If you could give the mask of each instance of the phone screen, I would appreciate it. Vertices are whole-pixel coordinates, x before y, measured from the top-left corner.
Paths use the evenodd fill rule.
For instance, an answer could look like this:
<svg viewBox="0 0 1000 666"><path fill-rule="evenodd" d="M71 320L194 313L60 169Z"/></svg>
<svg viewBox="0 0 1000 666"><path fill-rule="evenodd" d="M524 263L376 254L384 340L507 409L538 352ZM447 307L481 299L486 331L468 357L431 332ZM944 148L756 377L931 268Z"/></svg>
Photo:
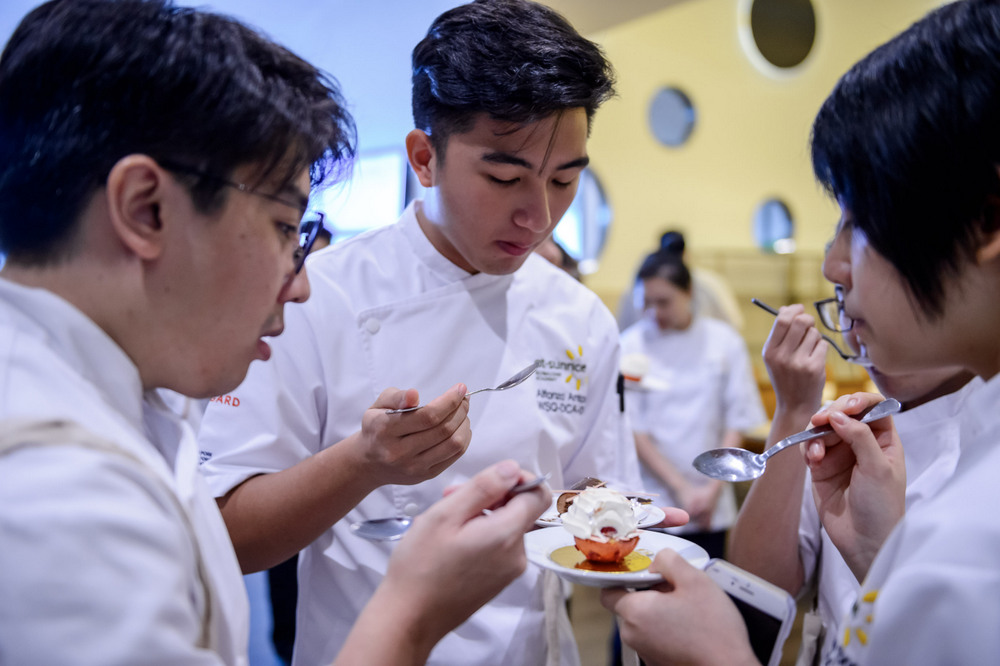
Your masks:
<svg viewBox="0 0 1000 666"><path fill-rule="evenodd" d="M757 659L763 664L767 664L778 640L782 623L780 619L766 613L730 595L735 604L743 616L748 632L752 648Z"/></svg>

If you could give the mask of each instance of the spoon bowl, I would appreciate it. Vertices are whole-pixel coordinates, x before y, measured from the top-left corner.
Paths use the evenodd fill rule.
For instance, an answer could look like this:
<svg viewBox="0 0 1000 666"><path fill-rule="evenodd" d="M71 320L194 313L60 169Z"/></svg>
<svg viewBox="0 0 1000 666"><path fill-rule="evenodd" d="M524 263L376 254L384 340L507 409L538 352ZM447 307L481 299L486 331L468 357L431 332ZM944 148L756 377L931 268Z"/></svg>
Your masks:
<svg viewBox="0 0 1000 666"><path fill-rule="evenodd" d="M706 451L698 455L693 462L693 466L701 473L712 478L730 482L750 481L764 474L767 458L793 445L833 432L831 426L820 426L786 437L759 455L745 449L735 448L723 448ZM889 398L853 417L864 423L870 422L883 418L899 411L901 406L897 400Z"/></svg>
<svg viewBox="0 0 1000 666"><path fill-rule="evenodd" d="M413 522L413 518L406 516L398 516L364 521L353 523L350 527L352 533L366 539L376 541L392 541L400 539ZM508 495L519 494L535 488L546 482L551 475L547 473L527 482L516 485L509 490Z"/></svg>
<svg viewBox="0 0 1000 666"><path fill-rule="evenodd" d="M502 391L516 386L522 383L535 372L542 363L541 361L535 361L511 377L494 387L484 388L478 389L467 393L465 397L468 397L484 391ZM423 404L414 407L399 409L394 409L386 410L386 414L395 414L411 412L422 408Z"/></svg>

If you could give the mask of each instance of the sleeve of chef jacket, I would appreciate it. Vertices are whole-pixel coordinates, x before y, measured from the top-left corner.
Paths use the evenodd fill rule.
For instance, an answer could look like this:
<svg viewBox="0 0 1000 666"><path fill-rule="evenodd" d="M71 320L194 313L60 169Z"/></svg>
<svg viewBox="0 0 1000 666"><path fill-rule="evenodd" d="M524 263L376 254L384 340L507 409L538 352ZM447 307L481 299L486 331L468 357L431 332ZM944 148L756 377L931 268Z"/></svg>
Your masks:
<svg viewBox="0 0 1000 666"><path fill-rule="evenodd" d="M196 647L202 627L201 612L194 602L198 582L196 551L174 501L130 460L83 448L59 446L20 451L4 457L0 464L0 615L0 662L7 664L64 664L104 666L159 663L189 666L222 663L216 654Z"/></svg>
<svg viewBox="0 0 1000 666"><path fill-rule="evenodd" d="M728 375L725 390L725 428L744 432L765 422L766 417L745 343L735 330L727 325L712 321L719 330L718 343L726 349Z"/></svg>
<svg viewBox="0 0 1000 666"><path fill-rule="evenodd" d="M587 330L591 332L588 350L594 350L588 361L588 406L581 444L564 463L564 478L570 482L587 476L602 478L609 486L627 490L641 489L638 461L631 426L627 416L621 409L618 387L620 356L619 334L616 322L610 312L598 302L591 310Z"/></svg>

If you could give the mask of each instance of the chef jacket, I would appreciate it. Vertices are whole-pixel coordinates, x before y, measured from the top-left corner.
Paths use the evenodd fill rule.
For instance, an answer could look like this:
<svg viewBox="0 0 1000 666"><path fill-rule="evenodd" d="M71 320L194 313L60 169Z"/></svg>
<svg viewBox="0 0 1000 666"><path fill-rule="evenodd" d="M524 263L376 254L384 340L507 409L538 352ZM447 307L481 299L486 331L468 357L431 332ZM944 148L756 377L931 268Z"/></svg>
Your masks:
<svg viewBox="0 0 1000 666"><path fill-rule="evenodd" d="M73 441L55 445L26 445L0 454L0 661L20 666L62 664L247 664L249 610L244 584L226 528L213 499L197 469L195 437L151 391L144 399L138 370L121 348L80 311L48 291L23 287L0 279L0 420L9 429L12 420L69 420L121 452L105 451Z"/></svg>
<svg viewBox="0 0 1000 666"><path fill-rule="evenodd" d="M662 331L651 317L645 317L621 333L622 354L643 354L649 358L650 366L640 385L627 393L626 400L633 429L649 435L660 452L693 484L705 484L712 481L692 467L693 459L703 451L721 447L726 430L745 431L764 423L766 419L744 341L732 327L715 319L695 315L687 329ZM736 516L735 498L731 484L724 484L712 518L711 531L724 530L731 526ZM659 504L678 505L677 500L661 478L642 465L643 485L647 490L660 493ZM669 530L680 534L703 530L695 524Z"/></svg>
<svg viewBox="0 0 1000 666"><path fill-rule="evenodd" d="M616 390L619 352L615 320L594 293L535 254L513 275L470 274L443 257L422 233L411 204L398 223L341 242L310 258L308 268L313 295L304 305L286 308L286 332L274 341L270 362L252 365L248 377L234 393L211 401L199 434L204 470L216 495L222 495L252 475L281 471L358 431L363 413L385 387L416 388L425 402L461 381L471 389L492 387L538 359L543 365L524 383L508 391L482 393L470 398L471 444L461 459L435 478L416 485L384 485L300 554L295 665L330 662L385 572L393 543L365 541L348 531L354 521L421 512L442 497L442 490L509 456L534 473L551 473L550 487L563 488L590 475L631 490L638 485L637 458ZM532 567L434 649L429 663L463 665L544 664L546 656L542 590L537 569ZM579 660L570 635L561 644L562 664Z"/></svg>
<svg viewBox="0 0 1000 666"><path fill-rule="evenodd" d="M905 499L907 511L937 494L953 473L959 457L959 416L966 399L983 381L976 377L960 390L894 415L893 420L903 446L906 466L907 483ZM812 491L811 476L807 468L799 527L799 546L806 582L818 573L818 611L824 627L828 628L824 641L823 655L827 653L839 639L834 629L858 597L859 583L821 525Z"/></svg>
<svg viewBox="0 0 1000 666"><path fill-rule="evenodd" d="M831 664L994 664L1000 652L1000 527L996 517L1000 494L995 472L1000 464L1000 418L996 415L1000 397L1000 376L996 376L968 395L960 416L960 455L954 473L938 493L907 512L876 556L857 599L837 630L838 643L825 662Z"/></svg>

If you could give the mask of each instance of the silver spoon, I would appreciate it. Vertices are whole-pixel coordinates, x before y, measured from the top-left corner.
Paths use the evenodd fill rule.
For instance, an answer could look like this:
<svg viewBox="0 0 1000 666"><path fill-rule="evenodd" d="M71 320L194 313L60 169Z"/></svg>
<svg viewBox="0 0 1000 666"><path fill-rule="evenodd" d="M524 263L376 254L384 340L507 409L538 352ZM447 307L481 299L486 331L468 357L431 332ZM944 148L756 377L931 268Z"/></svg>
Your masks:
<svg viewBox="0 0 1000 666"><path fill-rule="evenodd" d="M376 541L390 541L400 539L412 523L413 517L400 516L356 522L350 526L352 533L363 538ZM551 475L547 473L530 481L516 485L509 491L508 495L515 495L535 488L546 482Z"/></svg>
<svg viewBox="0 0 1000 666"><path fill-rule="evenodd" d="M495 387L478 389L467 393L466 397L485 391L502 391L518 385L523 382L535 372L542 363L541 361L536 361ZM394 414L410 412L420 409L424 405L419 405L414 407L399 409L394 409L386 410L386 414Z"/></svg>
<svg viewBox="0 0 1000 666"><path fill-rule="evenodd" d="M702 473L713 478L730 482L749 481L762 475L768 458L790 446L833 432L831 426L819 426L790 436L783 439L759 455L741 448L723 448L706 451L698 455L693 462L693 466ZM889 398L853 417L865 423L883 418L899 411L901 406L897 400Z"/></svg>

